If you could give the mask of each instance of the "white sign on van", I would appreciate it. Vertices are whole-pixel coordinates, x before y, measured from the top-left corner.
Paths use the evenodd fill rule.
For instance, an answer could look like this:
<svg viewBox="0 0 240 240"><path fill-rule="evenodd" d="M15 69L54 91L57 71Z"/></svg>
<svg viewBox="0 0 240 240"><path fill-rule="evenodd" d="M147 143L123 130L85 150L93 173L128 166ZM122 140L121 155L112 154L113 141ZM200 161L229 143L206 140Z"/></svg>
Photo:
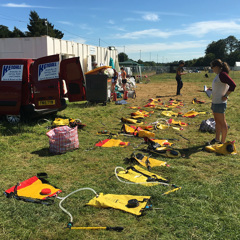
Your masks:
<svg viewBox="0 0 240 240"><path fill-rule="evenodd" d="M51 62L49 63L39 64L38 69L38 81L44 80L55 79L59 78L59 62Z"/></svg>
<svg viewBox="0 0 240 240"><path fill-rule="evenodd" d="M4 81L22 81L23 71L23 65L3 65L2 68L2 73L1 80Z"/></svg>

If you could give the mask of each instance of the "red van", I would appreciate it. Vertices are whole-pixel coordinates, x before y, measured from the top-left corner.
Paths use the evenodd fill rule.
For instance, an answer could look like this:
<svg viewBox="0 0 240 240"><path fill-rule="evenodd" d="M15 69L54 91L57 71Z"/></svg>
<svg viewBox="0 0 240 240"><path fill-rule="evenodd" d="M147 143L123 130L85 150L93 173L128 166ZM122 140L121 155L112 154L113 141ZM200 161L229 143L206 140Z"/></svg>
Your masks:
<svg viewBox="0 0 240 240"><path fill-rule="evenodd" d="M0 59L0 116L6 116L7 120L12 123L18 123L22 117L32 118L41 115L59 111L66 108L66 97L68 98L69 102L82 101L86 100L86 92L85 88L84 77L79 59L79 57L66 59L61 61L60 55L55 55L43 57L35 60L31 59ZM64 83L66 85L67 93L66 95L64 91Z"/></svg>

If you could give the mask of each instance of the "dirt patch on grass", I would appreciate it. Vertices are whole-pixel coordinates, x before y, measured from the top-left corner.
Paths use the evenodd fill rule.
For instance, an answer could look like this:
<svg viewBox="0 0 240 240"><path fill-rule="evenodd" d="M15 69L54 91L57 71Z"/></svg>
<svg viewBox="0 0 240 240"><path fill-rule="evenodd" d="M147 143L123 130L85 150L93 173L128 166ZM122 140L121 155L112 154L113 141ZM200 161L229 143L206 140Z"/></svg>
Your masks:
<svg viewBox="0 0 240 240"><path fill-rule="evenodd" d="M130 98L129 97L128 102L140 106L142 106L142 104L146 104L150 98L160 98L164 103L164 101L168 101L170 98L175 99L183 100L186 103L191 103L192 99L196 98L200 100L204 98L205 99L206 99L206 95L201 91L204 89L201 89L196 85L188 82L184 83L184 85L181 91L182 96L176 96L176 92L177 86L176 81L169 81L169 82L165 84L161 83L151 83L151 82L146 84L142 83L143 84L137 84L136 91L136 95L137 95L136 99L132 99Z"/></svg>

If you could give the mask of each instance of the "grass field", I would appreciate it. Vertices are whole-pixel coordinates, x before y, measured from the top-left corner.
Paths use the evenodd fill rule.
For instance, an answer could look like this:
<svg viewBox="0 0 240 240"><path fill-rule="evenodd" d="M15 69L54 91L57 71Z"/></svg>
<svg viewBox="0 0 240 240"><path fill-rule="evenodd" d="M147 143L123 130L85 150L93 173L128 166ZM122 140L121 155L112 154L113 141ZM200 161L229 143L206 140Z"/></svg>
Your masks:
<svg viewBox="0 0 240 240"><path fill-rule="evenodd" d="M49 153L49 142L46 134L54 116L47 117L48 121L34 121L13 126L2 120L0 124L0 156L1 162L0 181L2 192L13 186L18 182L24 181L40 172L46 172L52 185L59 187L63 191L58 196L63 197L77 189L88 187L94 189L97 193L112 194L142 195L151 196L151 203L156 210L147 210L139 217L116 209L100 209L84 205L95 196L91 191L81 191L71 196L64 201L63 205L73 216L74 226L86 226L90 227L107 226L121 226L125 229L121 232L101 230L73 230L65 229L70 218L58 206L60 199L55 199L53 205L47 206L40 204L28 203L0 195L0 239L30 239L34 240L61 239L153 239L240 239L240 190L239 186L240 180L240 154L223 156L202 151L204 144L214 138L213 134L199 132L199 126L202 120L212 117L210 110L210 101L202 91L205 84L210 86L214 75L210 74L209 79L204 78L204 73L194 73L183 76L184 86L181 98L184 102L185 106L174 111L186 112L194 107L196 111L204 111L210 113L192 118L179 117L179 120L190 124L181 132L172 129L164 130L155 130L156 138L175 138L173 147L185 153L185 157L172 159L154 155L150 156L157 159L166 161L171 167L160 167L152 168L152 172L159 174L168 179L172 183L182 187L179 191L165 195L161 195L169 188L161 185L149 187L137 185L130 185L119 182L114 175L115 166L121 166L125 168L130 165L124 163L124 158L129 158L134 151L142 152L146 147L142 139L118 135L119 140L131 142L129 146L125 147L106 148L94 147L95 143L106 138L106 136L97 135L96 131L107 130L113 133L118 133L122 125L120 118L129 116L134 110L129 106L138 106L147 111L143 106L148 102L148 98L161 97L165 102L175 93L176 85L173 74L164 74L151 76L148 84L137 84L137 99L129 99L128 105L115 105L113 101L104 106L100 104L88 105L84 102L71 103L64 111L58 113L57 116L81 119L82 123L87 125L84 129L78 131L80 145L79 149L59 155L53 155ZM235 140L237 149L239 150L240 111L239 106L240 93L239 86L239 72L233 72L232 76L237 85L235 92L230 96L226 117L230 127L227 140ZM156 110L150 117L144 119L148 124L162 117L160 110ZM190 103L195 96L207 102L200 105Z"/></svg>

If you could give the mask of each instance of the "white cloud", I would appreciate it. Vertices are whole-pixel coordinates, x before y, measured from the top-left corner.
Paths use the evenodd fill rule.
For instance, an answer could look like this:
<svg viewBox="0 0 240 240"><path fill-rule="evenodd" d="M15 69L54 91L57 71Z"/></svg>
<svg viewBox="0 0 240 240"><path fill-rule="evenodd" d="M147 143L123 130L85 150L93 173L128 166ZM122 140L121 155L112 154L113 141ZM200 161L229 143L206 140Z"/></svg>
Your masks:
<svg viewBox="0 0 240 240"><path fill-rule="evenodd" d="M24 3L18 4L12 3L9 3L5 4L1 4L2 7L18 8L53 8L51 7L43 6L39 6L29 5Z"/></svg>
<svg viewBox="0 0 240 240"><path fill-rule="evenodd" d="M129 17L122 20L124 21L150 21L155 22L159 21L159 17L158 14L149 12L140 12L138 11L134 13L136 13L142 15L141 18L133 17Z"/></svg>
<svg viewBox="0 0 240 240"><path fill-rule="evenodd" d="M147 30L138 31L134 32L130 32L122 35L118 34L117 33L116 38L121 38L132 39L136 39L149 37L153 37L166 38L170 36L172 34L169 32L164 32L158 29L149 29Z"/></svg>
<svg viewBox="0 0 240 240"><path fill-rule="evenodd" d="M163 12L155 11L155 13L148 12L144 11L134 11L132 12L138 14L143 15L150 14L154 14L158 16L160 15L167 16L172 16L185 17L189 16L188 14L177 12Z"/></svg>
<svg viewBox="0 0 240 240"><path fill-rule="evenodd" d="M117 38L136 39L147 38L152 37L163 38L167 38L171 36L184 35L191 35L197 37L202 37L210 33L227 34L232 34L234 35L235 33L240 31L240 26L238 18L237 20L214 21L210 21L198 22L191 24L187 26L183 26L181 30L164 31L159 29L147 29L139 31L132 32L126 33L123 35L117 35Z"/></svg>
<svg viewBox="0 0 240 240"><path fill-rule="evenodd" d="M158 12L159 15L171 16L180 17L188 17L191 15L179 12Z"/></svg>
<svg viewBox="0 0 240 240"><path fill-rule="evenodd" d="M81 30L83 30L85 35L89 35L94 34L95 30L91 27L89 27L89 25L84 23L82 24L80 24L78 25ZM81 35L83 35L82 31L80 34Z"/></svg>
<svg viewBox="0 0 240 240"><path fill-rule="evenodd" d="M116 23L114 21L110 19L108 22L108 24L114 25L112 24Z"/></svg>
<svg viewBox="0 0 240 240"><path fill-rule="evenodd" d="M124 27L114 26L109 26L106 28L113 29L116 31L120 31L122 32L126 31Z"/></svg>
<svg viewBox="0 0 240 240"><path fill-rule="evenodd" d="M78 37L80 38L73 38L68 41L73 41L74 42L83 44L86 43L86 39L82 38Z"/></svg>
<svg viewBox="0 0 240 240"><path fill-rule="evenodd" d="M156 22L157 21L159 21L159 18L157 14L153 13L147 13L142 16L142 17L144 20Z"/></svg>
<svg viewBox="0 0 240 240"><path fill-rule="evenodd" d="M141 21L143 20L139 18L127 17L129 18L124 18L123 21Z"/></svg>
<svg viewBox="0 0 240 240"><path fill-rule="evenodd" d="M70 22L66 21L59 21L57 22L65 25L74 25Z"/></svg>
<svg viewBox="0 0 240 240"><path fill-rule="evenodd" d="M238 24L238 20L226 20L224 21L206 21L194 23L190 25L181 31L182 32L185 34L193 35L199 37L201 37L207 34L212 32L233 34L240 31L240 24ZM180 31L176 32L176 33L180 34Z"/></svg>
<svg viewBox="0 0 240 240"><path fill-rule="evenodd" d="M6 4L1 4L1 6L6 7L21 8L30 8L31 6L32 5L28 5L24 3L20 4L8 3Z"/></svg>
<svg viewBox="0 0 240 240"><path fill-rule="evenodd" d="M85 30L90 30L90 27L86 24L79 24L80 29Z"/></svg>
<svg viewBox="0 0 240 240"><path fill-rule="evenodd" d="M135 53L140 51L141 49L141 52L151 52L164 51L170 51L183 50L192 49L205 48L207 44L207 41L203 40L199 40L201 41L193 41L175 42L161 43L141 44L135 44L125 45L125 46L128 51L128 53Z"/></svg>

